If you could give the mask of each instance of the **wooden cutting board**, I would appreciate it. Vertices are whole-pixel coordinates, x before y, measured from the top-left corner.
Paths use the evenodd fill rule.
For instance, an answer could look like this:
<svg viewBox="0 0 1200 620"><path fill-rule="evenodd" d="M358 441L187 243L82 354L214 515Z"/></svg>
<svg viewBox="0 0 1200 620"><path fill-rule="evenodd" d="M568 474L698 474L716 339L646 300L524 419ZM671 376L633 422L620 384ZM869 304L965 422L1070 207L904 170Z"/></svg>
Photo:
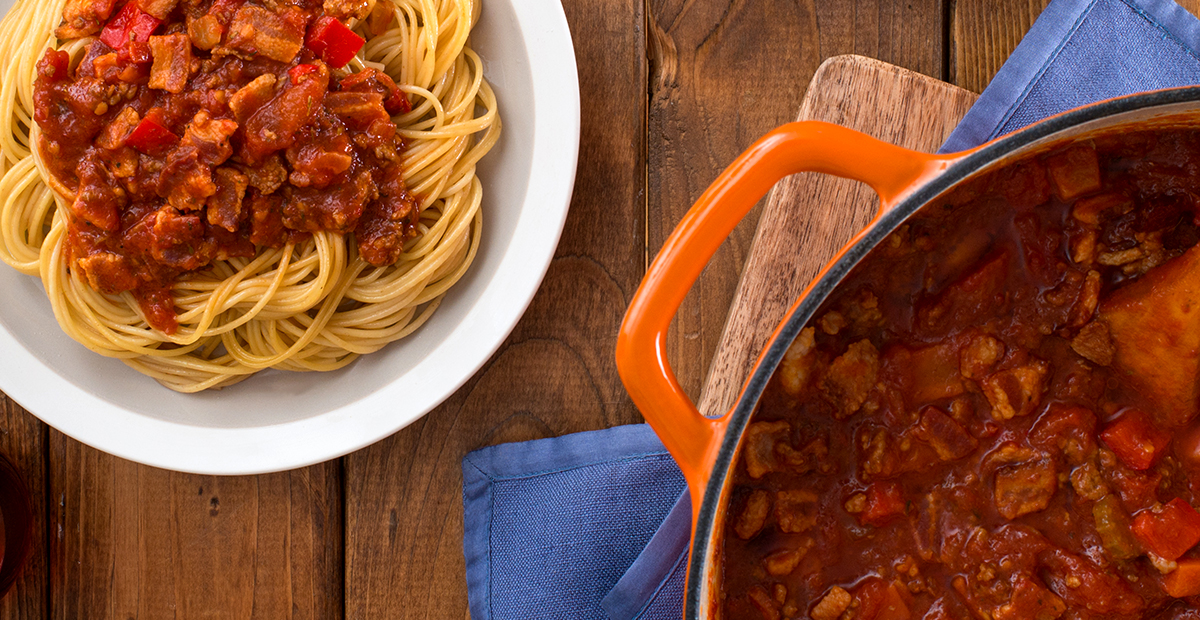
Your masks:
<svg viewBox="0 0 1200 620"><path fill-rule="evenodd" d="M701 395L700 410L711 417L723 414L733 405L758 356L789 309L824 264L859 230L868 223L878 208L878 197L864 184L825 175L806 173L791 176L778 184L769 195ZM933 152L941 145L978 96L972 92L884 62L860 56L846 55L829 58L817 71L804 98L797 120L819 120L835 123L910 149Z"/></svg>

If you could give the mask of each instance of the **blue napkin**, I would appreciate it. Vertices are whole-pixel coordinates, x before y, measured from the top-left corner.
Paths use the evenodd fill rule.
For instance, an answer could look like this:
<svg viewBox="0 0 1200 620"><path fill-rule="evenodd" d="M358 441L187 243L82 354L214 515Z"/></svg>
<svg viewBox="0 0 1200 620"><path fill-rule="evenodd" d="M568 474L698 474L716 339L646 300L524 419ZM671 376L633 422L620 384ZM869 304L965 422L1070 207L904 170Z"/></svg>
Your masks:
<svg viewBox="0 0 1200 620"><path fill-rule="evenodd" d="M464 461L465 550L472 620L578 619L619 620L676 620L681 617L691 510L679 471L648 427L639 425L532 442L491 447L471 453ZM1145 90L1200 84L1200 21L1170 0L1053 0L942 148L942 152L962 151L1057 113L1095 101Z"/></svg>

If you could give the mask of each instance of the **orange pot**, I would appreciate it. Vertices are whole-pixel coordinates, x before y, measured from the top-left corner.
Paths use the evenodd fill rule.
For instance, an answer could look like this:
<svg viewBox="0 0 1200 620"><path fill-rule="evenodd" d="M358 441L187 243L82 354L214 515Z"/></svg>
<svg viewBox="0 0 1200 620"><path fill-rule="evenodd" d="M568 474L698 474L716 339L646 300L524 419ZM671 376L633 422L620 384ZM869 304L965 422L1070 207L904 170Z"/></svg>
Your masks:
<svg viewBox="0 0 1200 620"><path fill-rule="evenodd" d="M693 508L693 529L684 617L689 620L717 618L721 583L720 564L716 561L732 477L743 433L767 383L792 341L835 287L866 254L917 210L969 179L1058 144L1103 134L1161 127L1195 126L1200 120L1200 86L1140 94L1101 102L1058 115L969 151L946 155L930 155L887 144L846 128L819 122L793 122L769 133L736 159L709 187L677 226L648 270L628 310L619 335L616 354L619 373L634 402L676 460L688 482ZM793 305L760 356L733 409L718 419L704 418L678 384L664 353L667 330L686 294L715 251L751 207L781 178L803 171L822 172L865 182L880 195L880 208L873 221L840 250Z"/></svg>

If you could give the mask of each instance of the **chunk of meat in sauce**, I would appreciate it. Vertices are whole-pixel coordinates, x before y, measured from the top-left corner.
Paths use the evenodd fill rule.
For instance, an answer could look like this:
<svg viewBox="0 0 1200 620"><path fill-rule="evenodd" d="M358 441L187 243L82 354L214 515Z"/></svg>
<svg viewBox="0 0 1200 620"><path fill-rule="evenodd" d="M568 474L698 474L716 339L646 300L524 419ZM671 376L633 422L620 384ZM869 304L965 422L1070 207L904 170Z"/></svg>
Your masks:
<svg viewBox="0 0 1200 620"><path fill-rule="evenodd" d="M165 21L178 3L178 0L136 0L138 8L160 20Z"/></svg>
<svg viewBox="0 0 1200 620"><path fill-rule="evenodd" d="M850 345L845 353L834 360L831 364L821 383L821 390L825 397L835 408L835 415L840 418L851 416L859 410L867 399L869 392L875 385L880 368L879 353L869 340L862 340Z"/></svg>
<svg viewBox="0 0 1200 620"><path fill-rule="evenodd" d="M818 361L815 352L815 329L811 327L803 329L785 353L778 375L785 390L793 395L801 395L810 385L818 371Z"/></svg>
<svg viewBox="0 0 1200 620"><path fill-rule="evenodd" d="M407 191L399 164L391 164L384 171L384 181L379 190L379 197L367 206L355 230L360 255L369 263L375 266L393 265L400 258L406 240L416 235L417 206L415 197Z"/></svg>
<svg viewBox="0 0 1200 620"><path fill-rule="evenodd" d="M184 214L171 207L164 207L155 214L153 222L153 239L151 247L152 254L156 260L163 264L186 270L198 269L209 261L196 253L196 248L204 239L205 228L200 216L193 214Z"/></svg>
<svg viewBox="0 0 1200 620"><path fill-rule="evenodd" d="M1107 324L1102 321L1093 321L1084 327L1071 341L1071 348L1083 358L1100 366L1111 366L1115 354L1115 350Z"/></svg>
<svg viewBox="0 0 1200 620"><path fill-rule="evenodd" d="M350 18L361 19L367 16L371 11L375 4L375 0L324 0L323 7L326 13L340 19L346 19Z"/></svg>
<svg viewBox="0 0 1200 620"><path fill-rule="evenodd" d="M799 548L780 550L765 557L763 563L764 568L768 574L776 577L791 574L805 557L814 544L811 538L806 538L804 543Z"/></svg>
<svg viewBox="0 0 1200 620"><path fill-rule="evenodd" d="M308 21L303 11L297 8L290 7L275 11L248 4L238 9L229 27L225 48L248 58L253 58L260 55L279 62L290 63L300 51L304 42L305 29Z"/></svg>
<svg viewBox="0 0 1200 620"><path fill-rule="evenodd" d="M343 233L351 232L356 227L366 205L378 196L379 192L369 171L361 171L353 177L327 190L289 187L284 203L283 222L290 229L307 232L328 231Z"/></svg>
<svg viewBox="0 0 1200 620"><path fill-rule="evenodd" d="M76 170L79 180L79 185L71 209L74 216L80 218L101 229L108 231L116 231L119 224L119 210L127 204L126 192L115 181L107 168L94 153L88 153L80 162Z"/></svg>
<svg viewBox="0 0 1200 620"><path fill-rule="evenodd" d="M992 418L1001 421L1031 414L1040 406L1050 368L1047 362L1036 359L1025 365L996 372L986 378L980 383L992 408Z"/></svg>
<svg viewBox="0 0 1200 620"><path fill-rule="evenodd" d="M742 459L747 472L751 478L758 479L771 472L783 470L776 454L775 448L777 444L789 441L791 430L790 424L784 420L774 422L754 422L746 429Z"/></svg>
<svg viewBox="0 0 1200 620"><path fill-rule="evenodd" d="M177 33L160 36L150 36L149 42L153 63L150 72L149 87L177 94L182 92L188 81L192 59L191 50L191 43L186 34Z"/></svg>
<svg viewBox="0 0 1200 620"><path fill-rule="evenodd" d="M997 509L1006 519L1013 520L1025 515L1044 510L1049 504L1057 488L1057 471L1052 461L1048 459L1040 459L1035 461L1003 467L996 473L995 488L995 500Z"/></svg>
<svg viewBox="0 0 1200 620"><path fill-rule="evenodd" d="M834 586L818 603L810 613L810 617L814 620L837 620L850 606L853 600L849 592L840 587Z"/></svg>
<svg viewBox="0 0 1200 620"><path fill-rule="evenodd" d="M958 423L941 410L935 407L926 407L922 411L919 423L913 432L916 437L932 447L942 461L953 461L964 457L974 452L978 445L978 441L972 436Z"/></svg>
<svg viewBox="0 0 1200 620"><path fill-rule="evenodd" d="M257 111L274 97L276 92L277 77L273 74L266 73L256 77L249 83L239 89L230 97L228 105L238 123L243 125Z"/></svg>
<svg viewBox="0 0 1200 620"><path fill-rule="evenodd" d="M1045 578L1050 588L1070 606L1100 614L1122 615L1127 616L1138 613L1144 608L1144 599L1131 589L1122 578L1101 568L1084 558L1061 549L1053 548L1039 554L1040 565L1046 569Z"/></svg>
<svg viewBox="0 0 1200 620"><path fill-rule="evenodd" d="M243 211L242 204L248 185L248 177L233 168L223 167L215 170L215 179L216 191L208 200L206 204L206 212L208 224L219 226L231 232L237 231L240 225Z"/></svg>
<svg viewBox="0 0 1200 620"><path fill-rule="evenodd" d="M747 540L756 536L764 527L771 511L771 494L767 491L760 489L754 489L747 498L744 506L737 518L735 526L735 532L740 538Z"/></svg>
<svg viewBox="0 0 1200 620"><path fill-rule="evenodd" d="M115 4L115 0L67 0L63 10L63 22L55 31L55 37L61 40L80 38L98 33L111 15Z"/></svg>
<svg viewBox="0 0 1200 620"><path fill-rule="evenodd" d="M346 92L369 93L376 93L382 97L382 102L387 114L393 115L404 114L412 110L406 94L398 87L390 76L374 68L367 68L362 71L350 75L342 79L339 83L339 90Z"/></svg>
<svg viewBox="0 0 1200 620"><path fill-rule="evenodd" d="M76 265L82 272L93 289L108 294L112 294L132 290L138 285L138 281L133 272L132 266L126 257L109 252L98 252L78 259Z"/></svg>
<svg viewBox="0 0 1200 620"><path fill-rule="evenodd" d="M344 128L334 119L321 114L316 123L302 129L296 143L287 149L286 158L292 170L288 180L296 187L312 187L318 189L325 189L351 167L354 162L354 153L350 140Z"/></svg>

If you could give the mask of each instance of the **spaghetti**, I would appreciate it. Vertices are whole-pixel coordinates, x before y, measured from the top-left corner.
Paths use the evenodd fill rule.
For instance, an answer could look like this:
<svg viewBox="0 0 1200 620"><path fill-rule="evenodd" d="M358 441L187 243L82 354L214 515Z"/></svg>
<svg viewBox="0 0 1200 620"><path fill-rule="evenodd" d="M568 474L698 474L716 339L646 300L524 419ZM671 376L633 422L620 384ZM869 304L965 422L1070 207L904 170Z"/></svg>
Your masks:
<svg viewBox="0 0 1200 620"><path fill-rule="evenodd" d="M413 332L432 315L447 290L465 273L477 251L481 234L481 186L474 167L495 143L501 129L494 95L482 75L482 64L468 42L481 5L471 0L380 0L342 22L367 41L344 69L337 69L338 37L346 38L335 24L326 37L309 24L306 45L330 43L319 62L293 65L285 88L326 74L345 85L351 74L385 73L411 103L411 111L389 109L403 147L394 160L414 206L403 242L384 258L373 253L362 226L354 234L325 225L276 234L276 243L254 243L250 251L218 251L198 269L177 268L167 286L166 306L174 316L156 317L144 291L97 285L97 267L81 268L78 238L80 212L76 192L62 182L57 152L45 153L44 129L36 123L35 79L46 80L49 50L65 51L72 72L83 62L97 62L92 46L108 36L114 16L99 37L55 38L88 19L71 12L79 0L63 1L21 0L0 25L0 60L4 58L0 102L0 260L26 274L40 276L57 320L68 335L99 354L117 358L175 391L191 392L231 385L264 368L298 371L332 371ZM128 137L138 134L144 152L155 144L140 124ZM355 163L373 158L360 148L353 153ZM183 35L179 26L153 43ZM242 223L241 242L245 246L250 224ZM344 175L331 182L333 189L347 185ZM171 74L151 78L169 86ZM210 206L206 230L217 219ZM225 44L235 36L226 22ZM258 165L243 167L252 178Z"/></svg>

